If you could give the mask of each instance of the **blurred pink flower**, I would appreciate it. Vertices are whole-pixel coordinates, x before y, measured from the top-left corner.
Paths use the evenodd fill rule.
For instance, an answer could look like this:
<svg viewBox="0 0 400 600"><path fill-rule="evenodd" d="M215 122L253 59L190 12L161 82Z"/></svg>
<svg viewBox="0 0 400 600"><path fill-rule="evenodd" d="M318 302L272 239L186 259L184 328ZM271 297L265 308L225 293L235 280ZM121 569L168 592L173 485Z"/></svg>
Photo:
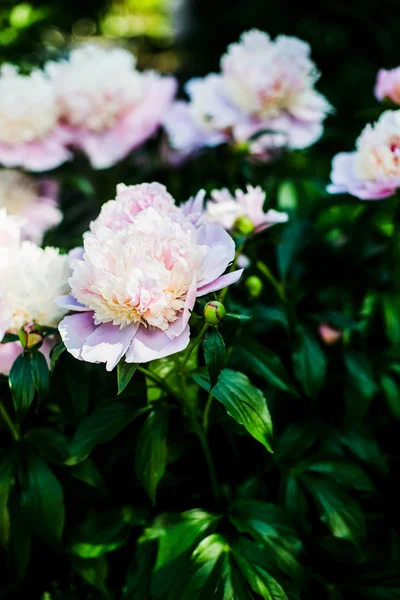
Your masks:
<svg viewBox="0 0 400 600"><path fill-rule="evenodd" d="M265 202L266 195L260 186L255 187L248 185L245 192L239 189L235 191L233 196L228 189L214 190L211 193L211 200L207 201L205 212L205 218L210 221L217 223L223 226L226 230L231 231L234 227L237 220L241 217L245 217L249 218L256 232L261 231L275 224L288 222L288 214L271 209L264 213L263 207Z"/></svg>
<svg viewBox="0 0 400 600"><path fill-rule="evenodd" d="M230 45L221 60L221 73L189 81L186 86L189 102L177 101L168 113L164 122L171 148L180 156L187 156L203 147L213 147L225 142L233 144L247 145L249 153L263 160L269 160L277 150L284 148L305 148L316 142L322 134L324 118L332 110L326 99L313 88L318 76L314 63L309 58L310 48L308 44L296 38L280 36L273 42L266 33L256 29L243 33L238 43Z"/></svg>
<svg viewBox="0 0 400 600"><path fill-rule="evenodd" d="M58 184L52 180L36 180L32 177L17 170L0 169L0 207L6 209L8 214L18 216L24 220L21 231L22 239L31 241L41 245L45 231L58 225L62 219L62 213L57 206Z"/></svg>
<svg viewBox="0 0 400 600"><path fill-rule="evenodd" d="M342 336L342 331L335 328L326 323L321 323L318 328L319 334L321 338L326 345L332 345L336 343Z"/></svg>
<svg viewBox="0 0 400 600"><path fill-rule="evenodd" d="M152 71L140 72L135 69L135 59L132 54L121 48L108 49L89 44L72 51L68 61L47 64L46 69L54 84L61 118L65 125L65 129L71 137L74 145L86 153L93 167L97 169L107 168L115 164L153 135L164 118L176 92L176 82L174 78L162 76Z"/></svg>
<svg viewBox="0 0 400 600"><path fill-rule="evenodd" d="M106 363L107 370L112 370L124 355L127 362L147 362L179 352L188 346L190 334L188 321L197 297L222 289L240 279L241 270L223 274L234 258L235 248L233 240L223 228L211 223L194 223L185 213L170 203L170 196L164 187L157 184L142 184L118 189L118 198L103 209L99 219L92 222L91 231L84 235L84 253L81 260L77 260L70 280L71 294L58 300L59 305L74 312L60 323L59 328L63 340L69 352L78 359L96 363ZM123 203L126 220L120 218L118 203ZM109 216L116 214L115 230Z"/></svg>
<svg viewBox="0 0 400 600"><path fill-rule="evenodd" d="M374 125L367 125L356 142L356 152L343 152L336 155L333 160L331 178L332 182L327 188L330 193L348 193L361 199L368 200L382 199L393 195L400 186L400 110L396 111L385 111Z"/></svg>
<svg viewBox="0 0 400 600"><path fill-rule="evenodd" d="M67 146L70 141L69 133L59 125L59 114L56 102L53 86L44 73L35 70L28 76L20 75L16 67L6 64L0 69L0 163L7 167L22 167L28 170L40 172L55 168L70 158Z"/></svg>
<svg viewBox="0 0 400 600"><path fill-rule="evenodd" d="M400 67L389 70L381 69L378 73L375 88L375 95L377 99L381 101L387 99L391 100L396 104L400 105Z"/></svg>
<svg viewBox="0 0 400 600"><path fill-rule="evenodd" d="M8 375L15 360L21 354L23 350L21 343L18 341L10 342L4 344L0 344L0 374ZM53 336L49 336L44 339L40 351L46 358L48 365L50 364L50 352L57 342L57 338Z"/></svg>

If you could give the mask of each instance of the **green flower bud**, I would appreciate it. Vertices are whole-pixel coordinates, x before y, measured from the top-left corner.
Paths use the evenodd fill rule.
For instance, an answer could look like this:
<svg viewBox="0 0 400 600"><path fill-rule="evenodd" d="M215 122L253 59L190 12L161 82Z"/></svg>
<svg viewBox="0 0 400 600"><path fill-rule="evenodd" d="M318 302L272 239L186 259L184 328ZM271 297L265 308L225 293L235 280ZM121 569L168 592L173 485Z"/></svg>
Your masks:
<svg viewBox="0 0 400 600"><path fill-rule="evenodd" d="M242 216L237 218L234 224L234 230L235 232L243 235L247 235L251 234L254 230L254 225L250 218L246 216Z"/></svg>
<svg viewBox="0 0 400 600"><path fill-rule="evenodd" d="M245 284L249 292L249 293L252 298L257 298L259 297L261 293L263 288L263 284L260 278L254 275L249 277L245 280Z"/></svg>
<svg viewBox="0 0 400 600"><path fill-rule="evenodd" d="M18 333L19 339L22 345L25 350L30 350L40 348L43 342L43 337L39 331L35 323L28 323L21 327Z"/></svg>
<svg viewBox="0 0 400 600"><path fill-rule="evenodd" d="M207 323L213 326L218 326L220 322L225 318L226 314L226 310L223 304L217 301L211 301L205 306L204 311L204 316Z"/></svg>

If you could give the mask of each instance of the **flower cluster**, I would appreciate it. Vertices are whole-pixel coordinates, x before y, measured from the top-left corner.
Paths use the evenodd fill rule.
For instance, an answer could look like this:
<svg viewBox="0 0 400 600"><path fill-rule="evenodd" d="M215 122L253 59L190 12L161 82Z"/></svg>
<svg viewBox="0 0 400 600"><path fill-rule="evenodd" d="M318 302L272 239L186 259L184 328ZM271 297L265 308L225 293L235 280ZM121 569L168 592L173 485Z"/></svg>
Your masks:
<svg viewBox="0 0 400 600"><path fill-rule="evenodd" d="M308 44L294 37L280 36L274 41L264 32L255 29L242 34L239 42L229 46L226 54L221 58L221 73L190 80L186 86L189 102L177 101L166 116L165 125L171 147L184 156L204 147L213 147L225 142L233 144L247 144L250 153L266 159L275 151L283 147L294 148L305 148L317 141L323 130L323 122L330 109L329 102L313 87L319 75L310 57L310 48Z"/></svg>
<svg viewBox="0 0 400 600"><path fill-rule="evenodd" d="M48 63L43 71L33 71L29 76L21 75L14 66L4 65L0 72L0 163L8 167L21 167L33 171L44 171L57 167L71 157L69 148L73 147L84 152L95 169L107 168L116 163L154 134L175 94L176 82L172 77L163 77L153 72L139 72L135 66L135 59L128 51L121 49L103 49L94 45L86 45L71 52L68 60Z"/></svg>
<svg viewBox="0 0 400 600"><path fill-rule="evenodd" d="M100 214L84 237L84 246L81 258L76 261L70 281L71 294L59 300L60 306L75 313L64 318L59 327L62 338L69 352L78 359L95 363L106 363L107 370L112 370L124 355L127 363L140 363L167 356L182 350L189 344L190 331L188 323L196 298L218 290L238 280L241 274L240 270L223 275L234 259L235 249L233 240L223 228L212 223L193 222L187 210L177 208L173 199L164 186L153 183L133 186L118 186L116 199L105 204Z"/></svg>
<svg viewBox="0 0 400 600"><path fill-rule="evenodd" d="M385 111L374 125L367 125L356 142L356 151L339 153L333 160L333 165L331 177L332 183L328 188L329 193L349 193L361 199L370 200L385 198L393 195L400 186L400 110L398 111Z"/></svg>
<svg viewBox="0 0 400 600"><path fill-rule="evenodd" d="M5 209L0 209L0 342L6 333L17 334L22 326L35 322L43 326L57 327L60 321L67 311L55 304L54 299L58 296L64 294L69 291L68 280L70 273L70 259L68 255L60 254L59 249L48 247L43 249L29 241L21 241L24 221L21 217L9 216ZM20 342L11 342L0 345L0 372L7 374L14 360L22 351ZM51 348L55 343L53 339L46 338L42 351L48 356Z"/></svg>

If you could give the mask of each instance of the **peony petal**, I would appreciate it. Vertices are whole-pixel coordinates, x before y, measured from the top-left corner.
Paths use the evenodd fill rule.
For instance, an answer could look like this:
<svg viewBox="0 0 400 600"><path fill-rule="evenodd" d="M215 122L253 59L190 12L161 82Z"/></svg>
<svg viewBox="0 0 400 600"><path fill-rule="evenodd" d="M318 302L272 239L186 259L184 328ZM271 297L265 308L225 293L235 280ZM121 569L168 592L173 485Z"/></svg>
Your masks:
<svg viewBox="0 0 400 600"><path fill-rule="evenodd" d="M96 327L93 320L93 312L86 312L82 313L77 313L73 315L67 316L59 323L59 331L62 339L68 351L77 359L82 360L81 353L83 346L87 338L95 331Z"/></svg>
<svg viewBox="0 0 400 600"><path fill-rule="evenodd" d="M83 305L73 296L71 294L67 295L55 297L54 302L60 307L66 309L64 310L80 312L91 311L91 309Z"/></svg>
<svg viewBox="0 0 400 600"><path fill-rule="evenodd" d="M0 374L8 375L14 362L18 356L22 353L22 346L19 341L14 342L10 342L5 344L0 344Z"/></svg>
<svg viewBox="0 0 400 600"><path fill-rule="evenodd" d="M83 346L81 354L82 359L88 362L95 363L106 363L106 370L111 371L118 363L130 345L139 327L139 323L132 324L122 329L118 326L116 326L111 323L104 323L96 327L95 331L87 338Z"/></svg>
<svg viewBox="0 0 400 600"><path fill-rule="evenodd" d="M188 322L190 318L190 315L195 303L197 295L197 279L195 276L192 281L186 296L185 305L179 317L165 332L169 339L173 339L178 336L181 335Z"/></svg>
<svg viewBox="0 0 400 600"><path fill-rule="evenodd" d="M203 286L213 281L223 273L234 259L235 253L235 243L229 234L220 226L213 223L207 223L200 225L197 229L197 244L208 246L212 249L206 256L200 268L199 284Z"/></svg>
<svg viewBox="0 0 400 600"><path fill-rule="evenodd" d="M131 345L126 354L126 362L133 363L144 363L165 357L183 350L188 346L190 338L190 330L188 324L181 334L172 340L162 331L158 329L151 330L144 327L140 326L137 334L132 341Z"/></svg>
<svg viewBox="0 0 400 600"><path fill-rule="evenodd" d="M238 281L242 274L244 269L240 269L223 275L212 282L202 287L197 290L197 296L200 297L212 292L220 290Z"/></svg>

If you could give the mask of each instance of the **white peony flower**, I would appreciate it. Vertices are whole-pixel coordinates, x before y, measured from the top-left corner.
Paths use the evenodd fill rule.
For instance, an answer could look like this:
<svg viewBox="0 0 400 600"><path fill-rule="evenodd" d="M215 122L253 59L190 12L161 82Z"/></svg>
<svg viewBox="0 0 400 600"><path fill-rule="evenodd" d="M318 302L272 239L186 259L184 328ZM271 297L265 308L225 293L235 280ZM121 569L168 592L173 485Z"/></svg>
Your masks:
<svg viewBox="0 0 400 600"><path fill-rule="evenodd" d="M20 75L16 67L6 64L0 69L0 142L13 145L30 142L44 138L56 127L59 115L53 86L44 73L34 70L29 76Z"/></svg>

